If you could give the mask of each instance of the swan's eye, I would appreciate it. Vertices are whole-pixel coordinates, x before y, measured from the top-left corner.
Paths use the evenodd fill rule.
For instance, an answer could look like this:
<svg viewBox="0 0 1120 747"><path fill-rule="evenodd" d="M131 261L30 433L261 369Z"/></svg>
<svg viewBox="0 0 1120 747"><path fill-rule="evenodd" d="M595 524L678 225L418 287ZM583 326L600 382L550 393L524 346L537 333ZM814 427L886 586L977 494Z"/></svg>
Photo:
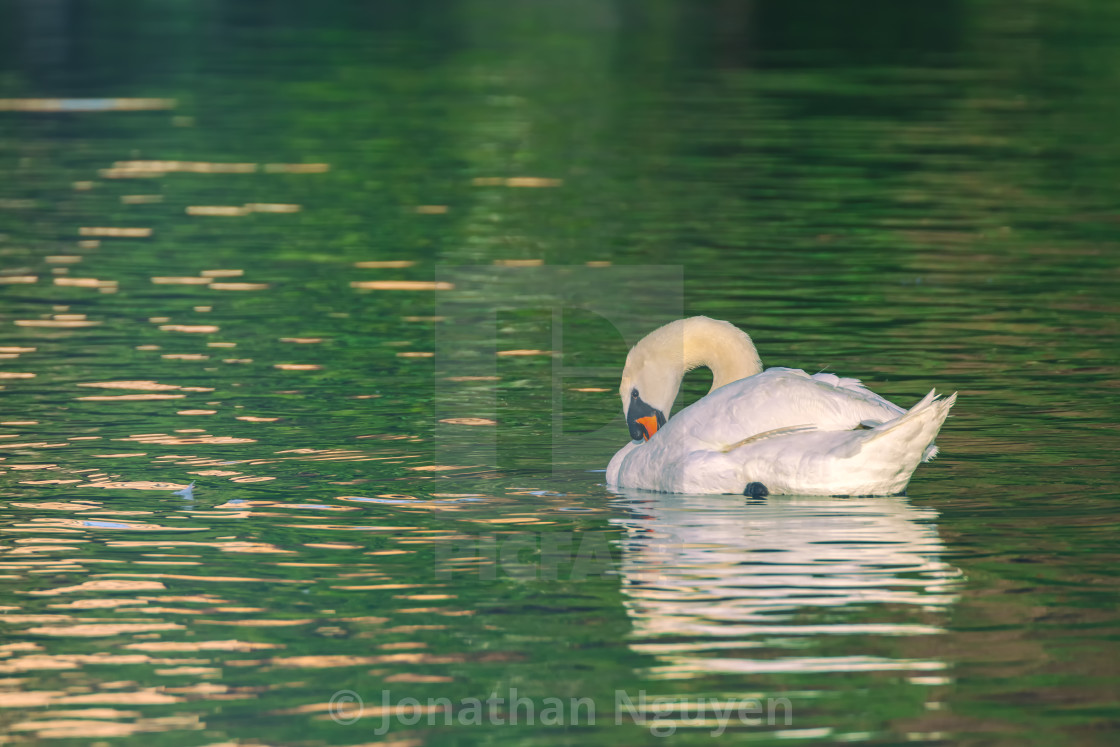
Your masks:
<svg viewBox="0 0 1120 747"><path fill-rule="evenodd" d="M638 390L636 388L632 389L631 394L632 399L637 399L639 398L639 394Z"/></svg>

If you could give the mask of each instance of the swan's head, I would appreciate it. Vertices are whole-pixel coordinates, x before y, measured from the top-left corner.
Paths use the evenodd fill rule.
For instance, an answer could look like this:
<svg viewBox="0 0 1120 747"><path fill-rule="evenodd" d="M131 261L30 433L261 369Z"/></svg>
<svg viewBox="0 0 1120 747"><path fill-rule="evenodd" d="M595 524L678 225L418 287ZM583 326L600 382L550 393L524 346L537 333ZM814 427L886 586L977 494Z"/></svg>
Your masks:
<svg viewBox="0 0 1120 747"><path fill-rule="evenodd" d="M709 367L713 374L712 391L731 382L759 373L762 369L756 350L749 336L728 322L698 316L669 323L650 333L635 345L627 356L619 391L631 438L636 441L649 439L666 422L686 372L699 366Z"/></svg>
<svg viewBox="0 0 1120 747"><path fill-rule="evenodd" d="M636 346L627 358L619 389L630 435L633 441L648 440L665 423L678 392L681 376L673 378L671 367L659 366L645 359Z"/></svg>

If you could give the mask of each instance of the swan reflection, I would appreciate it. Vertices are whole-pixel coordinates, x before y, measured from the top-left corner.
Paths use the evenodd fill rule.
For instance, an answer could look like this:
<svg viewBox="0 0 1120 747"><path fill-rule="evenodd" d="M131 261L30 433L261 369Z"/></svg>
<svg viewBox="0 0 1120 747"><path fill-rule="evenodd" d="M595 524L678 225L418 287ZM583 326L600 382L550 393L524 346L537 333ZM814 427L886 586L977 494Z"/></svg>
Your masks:
<svg viewBox="0 0 1120 747"><path fill-rule="evenodd" d="M755 502L740 496L689 495L620 491L618 501L628 514L612 522L623 527L621 572L625 604L633 625L632 649L656 656L662 664L650 674L667 678L687 677L704 672L807 672L811 671L934 670L945 667L938 661L865 655L867 647L821 643L825 636L908 636L937 634L961 583L962 572L940 558L945 549L936 531L937 511L912 506L904 497L849 498L774 496Z"/></svg>

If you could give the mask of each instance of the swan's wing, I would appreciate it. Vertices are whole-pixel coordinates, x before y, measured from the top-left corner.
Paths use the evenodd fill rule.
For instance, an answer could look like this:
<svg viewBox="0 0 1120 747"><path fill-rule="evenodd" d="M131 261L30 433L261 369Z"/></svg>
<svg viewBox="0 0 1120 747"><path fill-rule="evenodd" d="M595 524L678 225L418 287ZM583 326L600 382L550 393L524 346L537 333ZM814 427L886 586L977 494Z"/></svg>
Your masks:
<svg viewBox="0 0 1120 747"><path fill-rule="evenodd" d="M752 435L737 442L724 447L720 451L727 453L746 445L758 442L779 436L814 431L818 429L816 427L809 425L803 426L795 426L779 428Z"/></svg>
<svg viewBox="0 0 1120 747"><path fill-rule="evenodd" d="M886 416L877 418L873 417L865 418L869 420L879 420L892 419L904 413L906 410L890 402L884 398L868 389L859 379L838 376L834 374L824 372L811 375L811 379L843 394L855 401L863 402L861 406L868 407ZM796 373L805 373L800 371Z"/></svg>
<svg viewBox="0 0 1120 747"><path fill-rule="evenodd" d="M721 451L755 435L774 430L806 426L825 431L852 430L865 421L887 421L897 417L905 411L870 391L856 380L825 374L811 376L803 371L783 368L772 368L762 373L721 387L671 418L657 437L694 448L700 446Z"/></svg>

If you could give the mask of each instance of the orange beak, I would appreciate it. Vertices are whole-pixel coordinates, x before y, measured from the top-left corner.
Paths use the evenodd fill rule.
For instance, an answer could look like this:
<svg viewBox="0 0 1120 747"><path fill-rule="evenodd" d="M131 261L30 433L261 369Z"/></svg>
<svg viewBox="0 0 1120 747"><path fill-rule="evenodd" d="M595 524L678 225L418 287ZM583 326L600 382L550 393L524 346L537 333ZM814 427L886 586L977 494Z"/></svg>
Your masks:
<svg viewBox="0 0 1120 747"><path fill-rule="evenodd" d="M645 433L644 440L648 441L658 430L658 425L657 418L653 415L636 419L636 422L643 426Z"/></svg>

